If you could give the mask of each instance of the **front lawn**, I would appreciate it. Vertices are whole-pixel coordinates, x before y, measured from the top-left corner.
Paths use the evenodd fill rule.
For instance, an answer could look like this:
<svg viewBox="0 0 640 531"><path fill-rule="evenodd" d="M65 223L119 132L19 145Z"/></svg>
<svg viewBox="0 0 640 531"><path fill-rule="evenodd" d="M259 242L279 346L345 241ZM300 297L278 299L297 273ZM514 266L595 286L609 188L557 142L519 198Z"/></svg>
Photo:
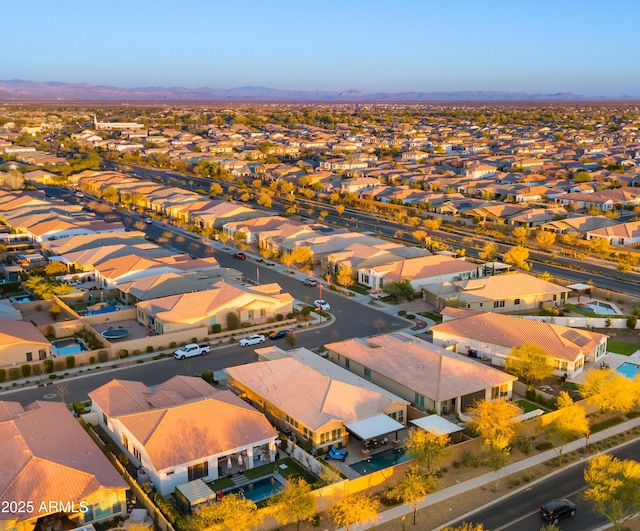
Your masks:
<svg viewBox="0 0 640 531"><path fill-rule="evenodd" d="M526 400L521 399L521 400L516 401L516 405L521 408L523 409L523 413L528 413L537 409L545 409L540 406Z"/></svg>
<svg viewBox="0 0 640 531"><path fill-rule="evenodd" d="M307 483L312 484L319 480L302 467L291 458L288 457L283 459L279 460L274 463L270 463L249 469L244 472L244 476L248 479L254 479L272 474L276 472L286 478L293 477L301 477L307 481ZM286 468L281 468L281 465L285 465Z"/></svg>
<svg viewBox="0 0 640 531"><path fill-rule="evenodd" d="M639 347L637 344L613 339L609 339L607 342L607 351L619 354L629 356L637 351Z"/></svg>
<svg viewBox="0 0 640 531"><path fill-rule="evenodd" d="M354 284L350 286L349 285L349 289L360 294L364 295L368 295L369 293L369 288L361 285Z"/></svg>

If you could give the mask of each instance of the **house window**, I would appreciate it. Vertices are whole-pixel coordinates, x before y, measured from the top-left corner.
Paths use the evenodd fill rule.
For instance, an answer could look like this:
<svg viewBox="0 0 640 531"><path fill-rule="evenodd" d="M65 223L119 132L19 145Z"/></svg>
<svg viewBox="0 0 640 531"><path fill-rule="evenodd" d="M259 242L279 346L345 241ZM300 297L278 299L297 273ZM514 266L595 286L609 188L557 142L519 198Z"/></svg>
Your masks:
<svg viewBox="0 0 640 531"><path fill-rule="evenodd" d="M253 319L254 318L254 314L253 310L248 310L247 315L249 320Z"/></svg>
<svg viewBox="0 0 640 531"><path fill-rule="evenodd" d="M371 374L371 369L365 367L364 370L364 374L365 376L370 378L372 373Z"/></svg>
<svg viewBox="0 0 640 531"><path fill-rule="evenodd" d="M134 446L133 451L134 456L140 463L141 461L141 454L139 450L135 447Z"/></svg>
<svg viewBox="0 0 640 531"><path fill-rule="evenodd" d="M192 481L198 479L206 477L209 475L208 470L208 463L209 462L205 461L188 467L188 481Z"/></svg>
<svg viewBox="0 0 640 531"><path fill-rule="evenodd" d="M505 306L505 301L503 300L499 301L494 301L494 303L493 307L496 308L504 308Z"/></svg>
<svg viewBox="0 0 640 531"><path fill-rule="evenodd" d="M369 275L365 274L362 276L362 280L364 284L368 284L370 280Z"/></svg>
<svg viewBox="0 0 640 531"><path fill-rule="evenodd" d="M557 296L555 293L553 296L553 301L555 302L557 300Z"/></svg>
<svg viewBox="0 0 640 531"><path fill-rule="evenodd" d="M94 520L94 516L93 505L88 505L85 512L84 513L84 522L86 523L90 522Z"/></svg>
<svg viewBox="0 0 640 531"><path fill-rule="evenodd" d="M209 326L214 326L216 323L216 317L210 317L209 322Z"/></svg>
<svg viewBox="0 0 640 531"><path fill-rule="evenodd" d="M104 412L102 416L103 422L103 423L105 426L108 425L108 418Z"/></svg>
<svg viewBox="0 0 640 531"><path fill-rule="evenodd" d="M119 500L116 500L112 506L111 509L111 513L114 515L120 514L122 510L121 503Z"/></svg>
<svg viewBox="0 0 640 531"><path fill-rule="evenodd" d="M350 361L349 359L345 359L345 368L349 369L350 367Z"/></svg>
<svg viewBox="0 0 640 531"><path fill-rule="evenodd" d="M425 406L425 397L422 395L418 393L415 393L415 402L418 406L423 407Z"/></svg>
<svg viewBox="0 0 640 531"><path fill-rule="evenodd" d="M124 447L124 448L128 450L128 440L126 436L124 435L122 435L122 443Z"/></svg>
<svg viewBox="0 0 640 531"><path fill-rule="evenodd" d="M262 318L266 317L266 309L262 308L264 309L260 309L260 317Z"/></svg>
<svg viewBox="0 0 640 531"><path fill-rule="evenodd" d="M46 359L47 355L47 354L46 350L39 350L39 359L42 360Z"/></svg>
<svg viewBox="0 0 640 531"><path fill-rule="evenodd" d="M27 362L31 362L33 358L32 352L27 352L26 355L26 360Z"/></svg>
<svg viewBox="0 0 640 531"><path fill-rule="evenodd" d="M397 413L397 418L396 420L400 423L404 424L404 412L403 410L399 410Z"/></svg>
<svg viewBox="0 0 640 531"><path fill-rule="evenodd" d="M494 400L499 398L500 394L500 388L498 387L493 387L491 390L491 399Z"/></svg>
<svg viewBox="0 0 640 531"><path fill-rule="evenodd" d="M520 305L521 299L518 298L514 300L514 305Z"/></svg>

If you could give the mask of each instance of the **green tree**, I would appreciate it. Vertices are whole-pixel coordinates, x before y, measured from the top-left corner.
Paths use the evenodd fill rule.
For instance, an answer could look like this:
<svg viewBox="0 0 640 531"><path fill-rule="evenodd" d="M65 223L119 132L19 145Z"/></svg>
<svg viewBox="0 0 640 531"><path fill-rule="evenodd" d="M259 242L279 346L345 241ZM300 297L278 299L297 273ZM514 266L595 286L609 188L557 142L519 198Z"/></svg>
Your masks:
<svg viewBox="0 0 640 531"><path fill-rule="evenodd" d="M633 460L620 460L608 454L600 454L593 457L584 473L584 478L589 487L583 495L591 502L596 512L608 519L616 531L622 531L625 522L640 510L640 463Z"/></svg>
<svg viewBox="0 0 640 531"><path fill-rule="evenodd" d="M384 284L382 288L382 291L396 297L400 300L406 300L410 301L414 299L416 295L415 288L411 284L410 280L406 279L396 281L391 281Z"/></svg>
<svg viewBox="0 0 640 531"><path fill-rule="evenodd" d="M602 258L606 257L609 253L609 241L605 238L596 237L590 240L590 246L592 251L597 257Z"/></svg>
<svg viewBox="0 0 640 531"><path fill-rule="evenodd" d="M45 266L44 270L47 276L54 276L63 275L68 273L68 269L62 262L56 261L52 261Z"/></svg>
<svg viewBox="0 0 640 531"><path fill-rule="evenodd" d="M442 223L440 219L436 218L428 218L430 219L425 219L422 224L425 229L434 231L439 229Z"/></svg>
<svg viewBox="0 0 640 531"><path fill-rule="evenodd" d="M292 522L296 522L296 529L299 530L301 521L313 521L315 514L315 499L311 492L311 488L303 478L290 478L284 489L277 495L269 500L269 511L278 522L282 524L287 524Z"/></svg>
<svg viewBox="0 0 640 531"><path fill-rule="evenodd" d="M507 251L504 255L504 261L505 263L513 265L518 268L527 271L531 268L526 261L529 257L529 252L526 247L520 246L516 246Z"/></svg>
<svg viewBox="0 0 640 531"><path fill-rule="evenodd" d="M336 211L339 216L342 216L345 210L345 206L342 204L338 204L335 208Z"/></svg>
<svg viewBox="0 0 640 531"><path fill-rule="evenodd" d="M266 191L262 191L259 195L258 200L258 204L264 207L265 208L271 208L272 206L272 197Z"/></svg>
<svg viewBox="0 0 640 531"><path fill-rule="evenodd" d="M420 429L414 428L410 430L406 446L406 450L416 461L419 466L425 466L430 473L432 464L437 464L450 453L448 446L450 439L448 435L436 433Z"/></svg>
<svg viewBox="0 0 640 531"><path fill-rule="evenodd" d="M567 392L560 391L557 402L558 410L553 412L548 413L540 417L540 425L548 440L553 444L558 457L558 462L561 464L563 456L563 449L565 445L580 436L586 436L590 433L589 421L584 408L581 404L575 404Z"/></svg>
<svg viewBox="0 0 640 531"><path fill-rule="evenodd" d="M590 182L592 181L592 177L590 173L585 171L577 171L573 176L573 181L576 183L581 183Z"/></svg>
<svg viewBox="0 0 640 531"><path fill-rule="evenodd" d="M280 260L283 265L288 268L293 264L294 260L293 254L289 252L285 252L280 256Z"/></svg>
<svg viewBox="0 0 640 531"><path fill-rule="evenodd" d="M556 241L556 237L555 233L549 231L543 230L539 230L536 235L536 241L544 250L548 250Z"/></svg>
<svg viewBox="0 0 640 531"><path fill-rule="evenodd" d="M491 444L489 444L485 441L482 447L482 454L481 458L482 464L490 468L496 475L496 481L494 489L497 492L500 476L500 471L508 462L510 451L510 445L504 448L500 448Z"/></svg>
<svg viewBox="0 0 640 531"><path fill-rule="evenodd" d="M430 474L424 475L418 467L411 467L405 474L401 480L394 486L390 487L385 491L385 495L388 499L397 500L405 504L409 504L413 510L413 525L416 525L416 516L419 503L429 494L438 491L438 484L436 476Z"/></svg>
<svg viewBox="0 0 640 531"><path fill-rule="evenodd" d="M235 330L239 328L240 324L240 320L238 316L235 312L228 312L226 316L226 318L227 326L228 330Z"/></svg>
<svg viewBox="0 0 640 531"><path fill-rule="evenodd" d="M418 241L421 245L426 247L426 243L428 236L427 232L423 230L417 230L412 232L412 235L414 239Z"/></svg>
<svg viewBox="0 0 640 531"><path fill-rule="evenodd" d="M295 347L297 343L297 337L293 331L285 336L285 341L287 345L291 348Z"/></svg>
<svg viewBox="0 0 640 531"><path fill-rule="evenodd" d="M302 266L311 265L313 262L313 252L310 247L304 246L298 246L293 249L291 253L294 263L300 264Z"/></svg>
<svg viewBox="0 0 640 531"><path fill-rule="evenodd" d="M440 531L486 531L483 524L475 524L466 522L461 525L456 527L445 527Z"/></svg>
<svg viewBox="0 0 640 531"><path fill-rule="evenodd" d="M192 531L227 531L232 528L235 531L249 531L255 529L260 526L263 520L262 514L257 511L256 505L252 500L244 498L242 495L228 494L214 504L202 504L193 515L187 518L187 528Z"/></svg>
<svg viewBox="0 0 640 531"><path fill-rule="evenodd" d="M223 193L223 189L221 185L217 183L212 183L209 189L209 194L212 196L217 197L222 195Z"/></svg>
<svg viewBox="0 0 640 531"><path fill-rule="evenodd" d="M562 242L569 247L574 249L577 247L579 238L579 233L575 232L569 232L567 233L562 235Z"/></svg>
<svg viewBox="0 0 640 531"><path fill-rule="evenodd" d="M118 200L118 192L116 188L112 186L110 186L103 190L102 194L102 198L106 201L110 203L115 204Z"/></svg>
<svg viewBox="0 0 640 531"><path fill-rule="evenodd" d="M547 351L535 344L524 344L520 346L512 348L508 357L506 358L504 367L505 371L510 373L521 379L525 384L529 385L534 382L542 380L552 375L554 370L551 364L551 359Z"/></svg>
<svg viewBox="0 0 640 531"><path fill-rule="evenodd" d="M375 522L379 508L379 500L370 495L362 494L346 495L336 501L329 507L328 512L337 527L343 527L348 531L353 524L357 525L369 522Z"/></svg>
<svg viewBox="0 0 640 531"><path fill-rule="evenodd" d="M617 265L617 269L624 277L624 275L632 270L632 266L630 261L628 257L624 256L618 260Z"/></svg>

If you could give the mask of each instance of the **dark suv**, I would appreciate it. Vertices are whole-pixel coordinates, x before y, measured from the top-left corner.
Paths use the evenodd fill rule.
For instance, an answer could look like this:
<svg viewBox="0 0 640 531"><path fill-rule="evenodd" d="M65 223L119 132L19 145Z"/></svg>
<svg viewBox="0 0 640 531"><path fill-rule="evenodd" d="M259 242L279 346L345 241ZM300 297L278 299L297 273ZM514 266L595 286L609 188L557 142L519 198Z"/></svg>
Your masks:
<svg viewBox="0 0 640 531"><path fill-rule="evenodd" d="M539 510L539 513L542 518L550 522L555 522L562 518L569 516L574 517L576 510L576 505L568 499L555 499L541 506Z"/></svg>

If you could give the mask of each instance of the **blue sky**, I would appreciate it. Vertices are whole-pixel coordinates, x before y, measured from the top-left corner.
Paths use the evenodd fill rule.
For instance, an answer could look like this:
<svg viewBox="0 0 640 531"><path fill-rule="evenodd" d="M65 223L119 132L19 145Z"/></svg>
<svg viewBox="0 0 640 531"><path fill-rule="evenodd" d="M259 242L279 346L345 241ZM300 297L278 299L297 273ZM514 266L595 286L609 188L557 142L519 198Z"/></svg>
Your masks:
<svg viewBox="0 0 640 531"><path fill-rule="evenodd" d="M0 79L76 82L128 87L169 86L227 88L246 86L264 86L278 89L379 92L486 90L553 93L569 91L589 96L619 97L624 94L640 98L640 0L597 1L593 0L438 0L323 0L133 0L121 1L37 0L29 2L7 2L3 4L3 50L0 54Z"/></svg>

